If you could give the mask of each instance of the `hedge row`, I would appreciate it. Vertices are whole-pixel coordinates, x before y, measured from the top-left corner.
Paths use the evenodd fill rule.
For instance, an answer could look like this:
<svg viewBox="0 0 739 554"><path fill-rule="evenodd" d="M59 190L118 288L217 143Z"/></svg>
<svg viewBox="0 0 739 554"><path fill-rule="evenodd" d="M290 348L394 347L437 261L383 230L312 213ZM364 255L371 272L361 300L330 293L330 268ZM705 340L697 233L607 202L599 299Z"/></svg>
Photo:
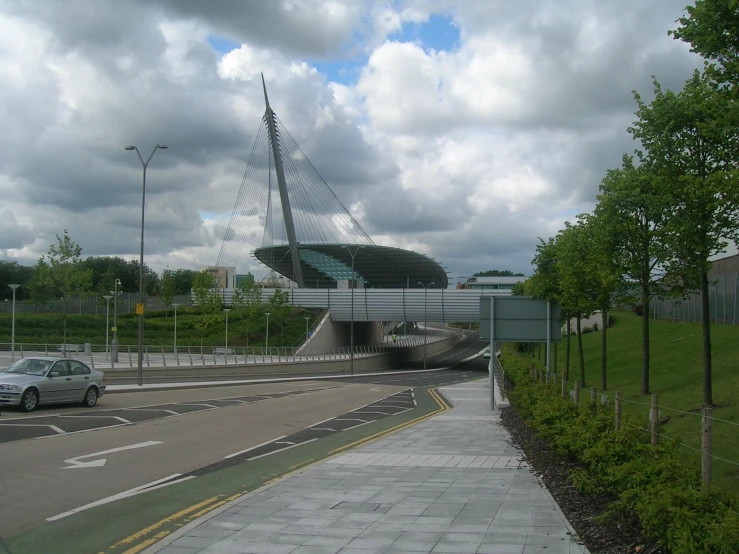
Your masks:
<svg viewBox="0 0 739 554"><path fill-rule="evenodd" d="M739 550L739 506L734 497L714 487L701 487L699 466L691 456L687 461L676 440L652 446L641 422L624 416L620 431L615 431L613 409L592 404L588 407L575 405L571 400L562 398L560 384L537 382L529 376L531 363L543 368L536 359L519 355L510 344L503 349L500 360L514 388L510 394L511 403L529 426L561 455L577 463L580 468L571 472L572 483L581 493L610 492L618 497L604 516L605 520L620 513L634 513L638 516L644 535L659 541L674 554L701 553L736 554Z"/></svg>

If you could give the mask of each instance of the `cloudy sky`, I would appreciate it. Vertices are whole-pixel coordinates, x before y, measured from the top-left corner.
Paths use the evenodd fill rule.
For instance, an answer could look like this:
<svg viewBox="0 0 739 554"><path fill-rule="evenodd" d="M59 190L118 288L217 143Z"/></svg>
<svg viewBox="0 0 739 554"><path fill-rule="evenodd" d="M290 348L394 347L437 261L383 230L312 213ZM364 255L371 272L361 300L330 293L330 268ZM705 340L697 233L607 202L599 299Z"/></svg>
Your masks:
<svg viewBox="0 0 739 554"><path fill-rule="evenodd" d="M0 197L0 257L31 265L66 227L85 255L139 256L142 164L124 145L136 144L146 158L157 143L169 146L155 155L147 172L146 263L154 268L200 268L216 261L264 109L260 72L264 73L273 109L332 189L377 244L414 249L438 259L454 278L493 268L530 273L537 237L549 237L578 213L592 210L601 177L637 146L625 129L634 119L633 88L649 98L653 73L665 87L678 89L700 61L684 44L667 37L688 0L519 0L393 0L374 2L367 0L64 0L0 0ZM267 272L248 253L261 243L261 228L248 235L237 269L263 275Z"/></svg>

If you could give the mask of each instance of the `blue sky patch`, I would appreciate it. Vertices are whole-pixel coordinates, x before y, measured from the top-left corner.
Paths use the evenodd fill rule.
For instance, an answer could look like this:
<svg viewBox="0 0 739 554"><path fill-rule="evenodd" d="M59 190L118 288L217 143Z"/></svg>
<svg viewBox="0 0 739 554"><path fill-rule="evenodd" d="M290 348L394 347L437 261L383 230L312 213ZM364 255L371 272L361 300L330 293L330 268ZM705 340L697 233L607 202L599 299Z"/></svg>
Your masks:
<svg viewBox="0 0 739 554"><path fill-rule="evenodd" d="M393 34L390 38L403 42L412 42L419 43L425 50L448 51L452 51L459 47L460 43L460 35L459 28L455 26L451 17L443 15L434 14L430 16L426 22L417 23L409 22L404 23L400 31Z"/></svg>
<svg viewBox="0 0 739 554"><path fill-rule="evenodd" d="M367 62L366 57L365 59L343 60L315 61L310 62L320 73L326 75L329 81L336 82L341 84L348 85L355 83L358 79L362 69Z"/></svg>
<svg viewBox="0 0 739 554"><path fill-rule="evenodd" d="M227 38L213 35L207 37L208 44L209 43L213 49L222 54L230 53L232 50L240 48L241 44L237 42Z"/></svg>

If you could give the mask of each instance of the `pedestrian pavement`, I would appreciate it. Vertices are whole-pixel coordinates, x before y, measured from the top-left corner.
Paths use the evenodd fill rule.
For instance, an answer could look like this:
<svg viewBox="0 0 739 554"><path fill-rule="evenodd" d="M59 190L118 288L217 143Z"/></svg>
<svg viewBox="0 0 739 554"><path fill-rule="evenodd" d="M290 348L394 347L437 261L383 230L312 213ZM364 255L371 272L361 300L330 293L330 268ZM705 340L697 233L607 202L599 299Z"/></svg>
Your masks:
<svg viewBox="0 0 739 554"><path fill-rule="evenodd" d="M587 553L549 492L542 485L500 421L500 414L490 410L488 380L483 379L437 389L454 406L449 410L404 429L315 464L238 499L194 521L143 552L150 554L318 553L322 554L399 553L444 553L531 554Z"/></svg>

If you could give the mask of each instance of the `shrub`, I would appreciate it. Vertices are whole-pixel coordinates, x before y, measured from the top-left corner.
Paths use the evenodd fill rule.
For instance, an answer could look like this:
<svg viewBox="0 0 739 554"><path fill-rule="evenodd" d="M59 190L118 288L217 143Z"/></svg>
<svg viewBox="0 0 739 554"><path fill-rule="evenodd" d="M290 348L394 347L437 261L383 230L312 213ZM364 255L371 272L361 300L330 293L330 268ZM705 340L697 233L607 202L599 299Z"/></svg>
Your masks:
<svg viewBox="0 0 739 554"><path fill-rule="evenodd" d="M538 361L518 355L513 348L505 346L501 355L501 361L514 388L510 395L511 402L530 427L561 455L579 463L580 467L570 473L573 484L582 493L609 492L618 498L609 508L606 518L619 513L629 512L637 514L645 535L657 539L675 554L698 552L725 554L739 552L739 519L734 512L739 511L736 500L718 489L701 487L698 462L686 462L676 439L653 447L637 422L624 415L620 431L615 430L613 415L609 408L595 405L577 406L568 399L561 399L559 387L551 383L541 383L530 378L530 364L540 365Z"/></svg>

